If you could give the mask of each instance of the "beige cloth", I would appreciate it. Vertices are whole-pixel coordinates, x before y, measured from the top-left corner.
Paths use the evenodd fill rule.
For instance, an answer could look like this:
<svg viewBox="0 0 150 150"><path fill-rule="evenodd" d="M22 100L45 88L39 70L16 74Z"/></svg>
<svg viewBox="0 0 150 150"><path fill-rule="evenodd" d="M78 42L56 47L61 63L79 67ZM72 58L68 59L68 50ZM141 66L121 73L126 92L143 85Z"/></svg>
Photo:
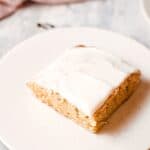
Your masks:
<svg viewBox="0 0 150 150"><path fill-rule="evenodd" d="M55 4L68 3L78 1L80 0L0 0L0 19L4 19L3 18L8 16L10 15L18 9L16 8L18 8L24 4L26 2L36 2L40 3Z"/></svg>

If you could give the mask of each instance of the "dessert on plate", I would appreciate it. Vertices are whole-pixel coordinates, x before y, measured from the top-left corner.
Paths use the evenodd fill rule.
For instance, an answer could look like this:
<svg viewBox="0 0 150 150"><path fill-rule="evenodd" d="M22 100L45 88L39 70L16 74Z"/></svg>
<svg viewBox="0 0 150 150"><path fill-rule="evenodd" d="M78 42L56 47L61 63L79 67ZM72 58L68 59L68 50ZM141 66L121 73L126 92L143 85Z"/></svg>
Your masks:
<svg viewBox="0 0 150 150"><path fill-rule="evenodd" d="M99 131L106 123L108 119L111 115L121 104L127 100L129 96L133 93L139 84L140 80L140 71L119 58L105 52L100 49L93 47L89 47L79 46L66 51L65 53L39 73L33 80L27 83L28 87L31 89L38 99L52 107L57 111L67 117L73 120L79 124L83 127L88 129L95 133Z"/></svg>

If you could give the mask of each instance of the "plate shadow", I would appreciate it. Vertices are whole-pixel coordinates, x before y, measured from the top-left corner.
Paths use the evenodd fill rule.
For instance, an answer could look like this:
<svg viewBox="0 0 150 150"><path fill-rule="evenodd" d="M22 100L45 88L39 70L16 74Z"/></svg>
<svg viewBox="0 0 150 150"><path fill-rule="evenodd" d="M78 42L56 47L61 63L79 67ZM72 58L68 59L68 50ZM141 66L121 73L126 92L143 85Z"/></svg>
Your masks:
<svg viewBox="0 0 150 150"><path fill-rule="evenodd" d="M148 101L147 97L150 92L150 81L142 79L140 85L134 94L113 114L108 121L108 124L104 126L102 130L101 129L100 134L105 133L113 134L117 134L123 130L126 126L130 125L130 124L135 117L137 117L140 112L141 109L144 109L144 105L146 104L146 101Z"/></svg>

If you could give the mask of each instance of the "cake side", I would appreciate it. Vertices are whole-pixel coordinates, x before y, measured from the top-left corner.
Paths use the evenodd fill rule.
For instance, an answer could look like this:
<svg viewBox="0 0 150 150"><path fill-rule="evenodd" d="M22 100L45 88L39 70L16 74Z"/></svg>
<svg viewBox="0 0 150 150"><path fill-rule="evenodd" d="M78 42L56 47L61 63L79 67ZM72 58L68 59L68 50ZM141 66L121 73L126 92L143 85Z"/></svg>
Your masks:
<svg viewBox="0 0 150 150"><path fill-rule="evenodd" d="M118 87L131 73L136 72L137 69L123 60L111 54L93 47L82 47L78 48L74 48L67 51L52 63L50 64L44 69L35 76L33 80L39 85L47 89L52 89L57 92L63 97L67 99L69 103L73 104L75 106L87 115L91 117L93 116L93 114L104 101L112 91Z"/></svg>
<svg viewBox="0 0 150 150"><path fill-rule="evenodd" d="M75 106L73 104L69 103L69 101L63 97L56 91L50 90L43 87L34 81L33 83L32 81L26 84L31 89L38 99L52 107L57 111L64 115L65 116L73 120L79 124L83 127L86 128L95 133L99 131L107 121L108 119L113 113L122 103L126 101L128 97L132 94L137 87L140 81L140 73L139 71L135 71L129 75L128 76L118 87L113 90L101 106L99 106L93 115L94 116L89 116L84 113Z"/></svg>
<svg viewBox="0 0 150 150"><path fill-rule="evenodd" d="M118 107L126 101L128 100L128 99L133 93L136 90L140 83L141 79L140 80L141 74L142 73L138 70L129 75L122 83L119 87L115 88L113 91L105 101L93 115L93 116L96 121L100 121L107 120L112 114L112 113L116 111Z"/></svg>

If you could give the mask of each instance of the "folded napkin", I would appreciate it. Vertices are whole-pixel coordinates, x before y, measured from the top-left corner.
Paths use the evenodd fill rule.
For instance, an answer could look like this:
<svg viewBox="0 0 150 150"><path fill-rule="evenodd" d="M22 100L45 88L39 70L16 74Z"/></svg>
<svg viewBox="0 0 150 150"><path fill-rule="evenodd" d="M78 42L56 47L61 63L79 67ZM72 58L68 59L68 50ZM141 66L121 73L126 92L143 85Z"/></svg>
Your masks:
<svg viewBox="0 0 150 150"><path fill-rule="evenodd" d="M0 0L0 19L2 19L7 16L8 16L17 10L17 8L18 8L24 4L26 2L35 2L40 3L53 4L68 3L78 1L80 0Z"/></svg>

